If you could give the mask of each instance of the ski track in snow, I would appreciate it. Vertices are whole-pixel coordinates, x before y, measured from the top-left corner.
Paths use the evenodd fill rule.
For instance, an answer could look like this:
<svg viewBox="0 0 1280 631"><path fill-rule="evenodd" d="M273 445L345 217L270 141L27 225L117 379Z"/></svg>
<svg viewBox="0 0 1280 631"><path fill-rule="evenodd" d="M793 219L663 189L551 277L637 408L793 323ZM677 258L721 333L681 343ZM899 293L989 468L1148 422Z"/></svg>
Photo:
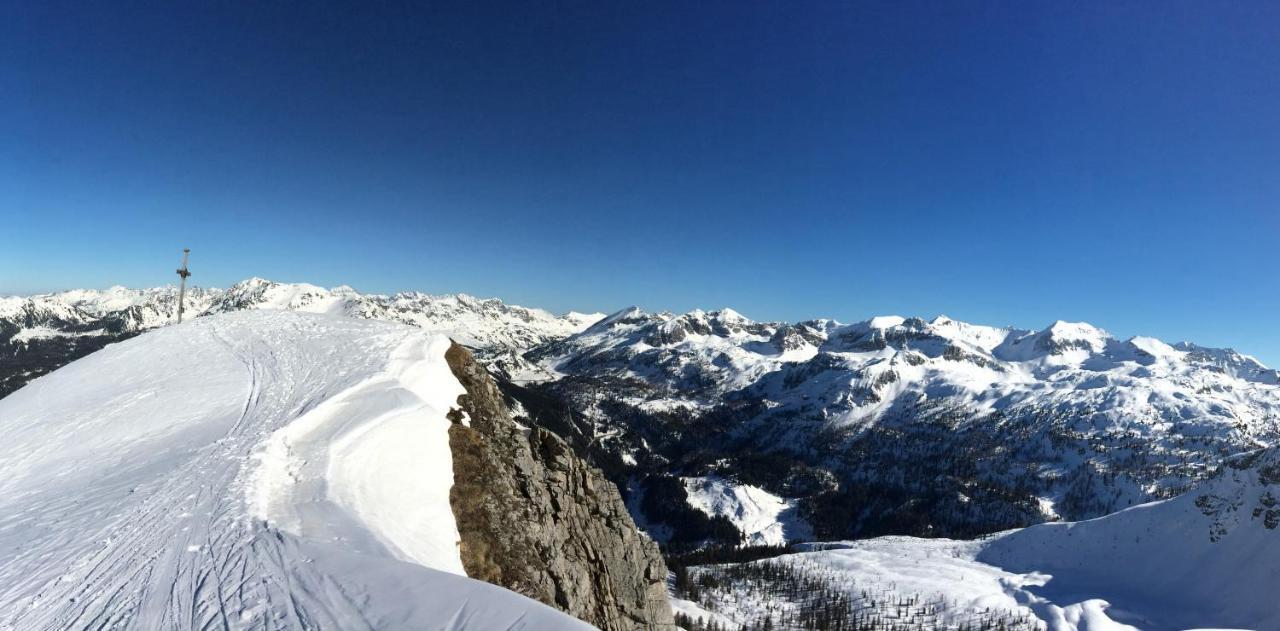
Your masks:
<svg viewBox="0 0 1280 631"><path fill-rule="evenodd" d="M576 621L500 588L444 573L461 574L456 529L447 503L452 477L444 414L461 389L441 359L449 340L402 326L277 312L260 312L203 318L113 346L30 384L0 404L0 605L0 629L32 629L573 628ZM368 440L403 445L387 465L360 453ZM388 502L424 498L437 503L392 514ZM424 466L448 478L413 481ZM407 466L405 481L387 466ZM433 441L425 428L430 424L444 439ZM317 424L299 432L300 421L310 418Z"/></svg>

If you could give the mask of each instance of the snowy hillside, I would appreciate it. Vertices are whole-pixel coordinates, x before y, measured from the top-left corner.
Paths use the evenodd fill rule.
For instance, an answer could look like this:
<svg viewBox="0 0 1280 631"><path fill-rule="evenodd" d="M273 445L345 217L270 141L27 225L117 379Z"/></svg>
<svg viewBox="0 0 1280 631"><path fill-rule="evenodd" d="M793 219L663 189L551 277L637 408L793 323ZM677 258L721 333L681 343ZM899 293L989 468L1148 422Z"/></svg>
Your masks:
<svg viewBox="0 0 1280 631"><path fill-rule="evenodd" d="M199 318L113 345L34 382L0 403L0 629L120 628L470 628L557 629L590 627L513 592L463 577L449 495L453 476L446 415L463 389L443 360L449 340L401 325L274 311L253 311Z"/></svg>
<svg viewBox="0 0 1280 631"><path fill-rule="evenodd" d="M724 516L742 533L746 545L782 546L791 541L804 541L812 539L812 533L806 523L799 517L796 504L755 486L738 484L716 477L694 477L683 479L690 506L710 516Z"/></svg>
<svg viewBox="0 0 1280 631"><path fill-rule="evenodd" d="M1114 630L1173 631L1183 629L1280 629L1280 610L1274 594L1280 571L1280 450L1270 449L1234 458L1200 487L1178 498L1140 506L1091 521L1040 525L978 541L896 537L807 546L811 551L738 566L693 568L693 573L719 577L718 587L700 592L701 607L682 603L684 611L711 611L740 625L772 614L775 624L821 606L783 588L808 581L809 589L842 591L851 611L875 612L881 622L924 623L927 629L991 619L993 611L1007 620L1040 621L1015 628L1045 628L1049 631Z"/></svg>

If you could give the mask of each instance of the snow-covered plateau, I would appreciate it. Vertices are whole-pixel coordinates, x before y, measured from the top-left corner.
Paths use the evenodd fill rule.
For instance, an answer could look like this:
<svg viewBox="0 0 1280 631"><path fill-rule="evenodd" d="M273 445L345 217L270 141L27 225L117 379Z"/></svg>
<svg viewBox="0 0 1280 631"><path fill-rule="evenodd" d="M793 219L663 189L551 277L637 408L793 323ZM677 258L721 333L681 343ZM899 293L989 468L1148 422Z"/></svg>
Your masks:
<svg viewBox="0 0 1280 631"><path fill-rule="evenodd" d="M446 415L463 389L444 362L448 338L399 324L270 310L212 314L115 344L30 383L0 403L0 628L17 630L111 628L168 629L566 629L591 627L521 595L464 577L449 494L453 481Z"/></svg>

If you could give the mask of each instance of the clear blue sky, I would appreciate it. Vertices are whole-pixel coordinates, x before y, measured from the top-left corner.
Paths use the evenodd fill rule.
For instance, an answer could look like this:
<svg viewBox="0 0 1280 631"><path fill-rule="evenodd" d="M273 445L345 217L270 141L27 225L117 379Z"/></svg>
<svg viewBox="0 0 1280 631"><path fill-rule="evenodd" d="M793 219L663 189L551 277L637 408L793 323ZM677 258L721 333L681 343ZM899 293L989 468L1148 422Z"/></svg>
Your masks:
<svg viewBox="0 0 1280 631"><path fill-rule="evenodd" d="M463 291L556 310L610 310L631 304L670 310L729 306L758 319L829 317L850 321L889 312L1039 328L1056 319L1087 320L1121 335L1144 334L1234 347L1280 365L1278 250L1280 233L1280 2L758 2L382 3L375 9L312 3L24 2L6 1L0 26L0 294L117 284L147 286L172 282L182 246L192 247L194 281L221 286L252 275L377 291Z"/></svg>

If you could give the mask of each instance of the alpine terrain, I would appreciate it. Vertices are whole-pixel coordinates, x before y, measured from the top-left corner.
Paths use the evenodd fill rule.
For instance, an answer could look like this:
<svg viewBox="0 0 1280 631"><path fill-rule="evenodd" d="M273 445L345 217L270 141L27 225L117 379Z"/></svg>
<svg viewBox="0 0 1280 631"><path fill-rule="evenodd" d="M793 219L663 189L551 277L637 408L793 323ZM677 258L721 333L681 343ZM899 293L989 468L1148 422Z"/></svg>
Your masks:
<svg viewBox="0 0 1280 631"><path fill-rule="evenodd" d="M57 628L86 622L204 626L234 612L249 626L306 626L314 621L386 627L447 611L457 626L560 624L547 606L604 629L659 628L675 620L686 628L1163 630L1196 627L1280 628L1266 588L1278 584L1275 453L1280 431L1280 373L1237 351L1138 337L1119 339L1087 323L1056 322L1036 331L886 315L859 322L757 322L729 309L672 314L628 308L606 316L548 312L463 296L379 295L251 279L224 290L198 289L188 296L189 321L174 327L175 289L77 291L0 300L0 381L11 394L0 400L0 431L12 439L3 453L0 622L15 628ZM463 575L509 589L493 609L373 596L387 580L402 591L494 590Z"/></svg>
<svg viewBox="0 0 1280 631"><path fill-rule="evenodd" d="M0 629L140 628L144 629L275 628L556 629L646 629L670 627L671 613L665 599L665 568L655 546L636 531L615 488L549 434L524 432L502 413L496 387L466 352L445 337L401 324L271 310L212 314L115 344L41 378L0 401L0 507ZM482 513L485 506L500 506L521 519L525 537L507 541L498 556L488 547L505 533ZM515 463L468 481L478 463Z"/></svg>
<svg viewBox="0 0 1280 631"><path fill-rule="evenodd" d="M726 628L762 625L765 618L782 627L820 620L845 620L898 628L982 628L993 620L1009 629L1090 630L1280 629L1280 612L1272 590L1280 579L1280 451L1271 447L1229 459L1201 485L1177 498L1141 505L1090 521L1044 524L972 541L895 537L801 545L798 552L738 565L710 565L685 571L682 593L699 601L675 600L684 615L720 622Z"/></svg>

